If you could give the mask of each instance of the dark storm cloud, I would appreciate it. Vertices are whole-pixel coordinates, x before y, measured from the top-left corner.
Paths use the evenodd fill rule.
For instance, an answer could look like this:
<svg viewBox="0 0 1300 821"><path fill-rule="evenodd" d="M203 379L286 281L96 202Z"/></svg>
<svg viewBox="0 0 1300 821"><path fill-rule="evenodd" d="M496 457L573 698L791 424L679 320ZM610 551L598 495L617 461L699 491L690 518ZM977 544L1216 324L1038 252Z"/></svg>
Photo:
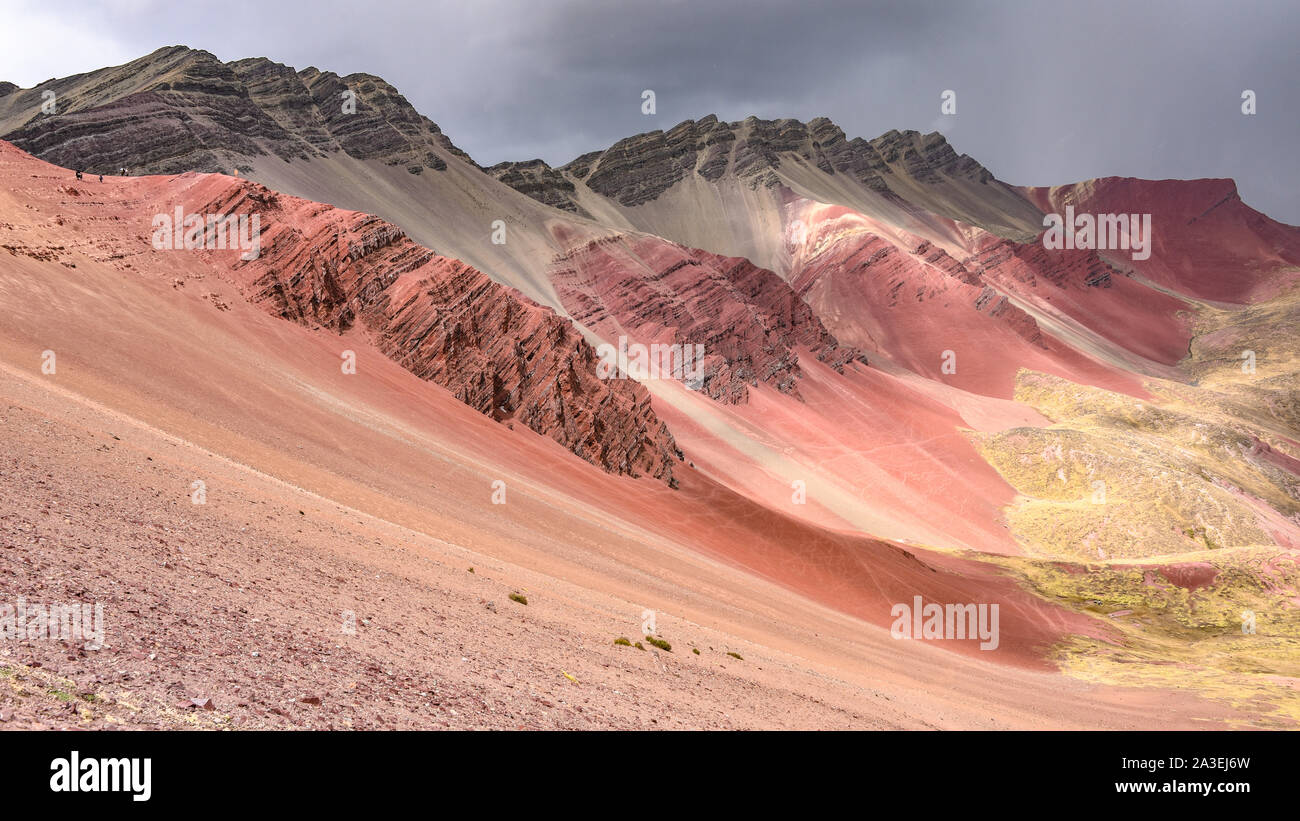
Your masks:
<svg viewBox="0 0 1300 821"><path fill-rule="evenodd" d="M105 4L42 3L38 8L73 19L135 55L175 42L207 49L225 60L262 55L294 66L375 73L390 81L480 163L540 157L556 165L630 135L714 113L725 119L829 116L851 136L871 137L893 128L944 131L958 151L972 155L1008 183L1045 185L1105 175L1236 178L1245 201L1280 219L1300 224L1300 205L1293 153L1300 116L1299 14L1296 2L1043 2L895 3L698 0L691 2L407 2L221 3L196 16L191 5L133 0L110 0ZM940 94L947 88L957 93L957 116L940 118ZM1242 115L1240 94L1249 87L1259 97L1256 116ZM642 90L656 92L657 114L641 115ZM27 79L0 57L0 78ZM64 74L94 67L70 63Z"/></svg>

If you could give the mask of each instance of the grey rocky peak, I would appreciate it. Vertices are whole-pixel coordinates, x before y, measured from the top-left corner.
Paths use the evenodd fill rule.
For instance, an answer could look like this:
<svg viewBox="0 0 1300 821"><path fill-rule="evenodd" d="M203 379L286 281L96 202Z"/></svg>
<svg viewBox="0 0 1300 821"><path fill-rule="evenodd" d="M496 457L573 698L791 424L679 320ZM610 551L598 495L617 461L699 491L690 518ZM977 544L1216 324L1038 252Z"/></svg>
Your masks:
<svg viewBox="0 0 1300 821"><path fill-rule="evenodd" d="M262 57L224 63L209 52L171 45L128 63L0 94L0 136L43 159L62 166L114 171L123 167L142 173L221 172L249 168L254 158L272 156L290 162L327 156L337 152L405 167L413 173L444 170L447 164L435 148L472 163L433 123L419 113L393 86L370 74L342 76L309 68L300 72ZM58 105L54 115L43 111L44 91L53 91ZM355 98L348 107L345 91Z"/></svg>
<svg viewBox="0 0 1300 821"><path fill-rule="evenodd" d="M487 173L514 189L542 203L585 217L592 216L573 199L576 188L572 181L540 159L519 162L502 162L485 169Z"/></svg>
<svg viewBox="0 0 1300 821"><path fill-rule="evenodd" d="M797 159L815 166L826 174L846 174L876 192L890 194L889 175L902 174L923 183L936 184L951 176L987 183L993 175L969 157L957 154L940 133L923 135L914 131L891 131L872 140L850 139L828 118L820 117L806 123L793 119L765 120L752 116L740 122L725 123L710 115L698 120L687 120L667 131L654 131L623 139L606 150L585 154L558 170L626 207L651 201L691 174L713 182L729 174L755 187L773 187L782 181L777 172L782 163ZM532 186L529 195L544 200L555 195Z"/></svg>

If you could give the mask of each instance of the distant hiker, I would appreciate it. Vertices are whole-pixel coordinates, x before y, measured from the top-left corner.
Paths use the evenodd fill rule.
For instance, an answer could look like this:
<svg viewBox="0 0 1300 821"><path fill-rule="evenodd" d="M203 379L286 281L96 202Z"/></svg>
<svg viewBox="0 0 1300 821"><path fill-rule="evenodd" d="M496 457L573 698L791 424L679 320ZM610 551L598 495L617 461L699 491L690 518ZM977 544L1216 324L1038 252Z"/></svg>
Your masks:
<svg viewBox="0 0 1300 821"><path fill-rule="evenodd" d="M83 176L82 171L78 170L75 173L75 178L78 180L82 180Z"/></svg>
<svg viewBox="0 0 1300 821"><path fill-rule="evenodd" d="M99 182L102 183L103 181L103 176L101 173L99 176Z"/></svg>

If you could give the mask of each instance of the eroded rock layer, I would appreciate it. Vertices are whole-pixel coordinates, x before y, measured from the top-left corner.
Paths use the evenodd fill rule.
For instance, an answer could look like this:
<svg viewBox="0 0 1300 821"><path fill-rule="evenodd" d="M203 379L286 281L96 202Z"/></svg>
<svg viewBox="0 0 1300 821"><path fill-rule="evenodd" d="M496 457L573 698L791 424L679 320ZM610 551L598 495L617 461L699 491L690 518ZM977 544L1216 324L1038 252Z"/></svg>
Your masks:
<svg viewBox="0 0 1300 821"><path fill-rule="evenodd" d="M680 456L666 426L653 414L648 394L636 383L598 378L595 353L567 320L498 284L471 266L416 245L400 229L373 216L339 210L276 193L254 183L228 181L208 200L193 207L209 214L258 214L264 227L259 258L238 263L236 275L248 298L277 315L305 325L325 327L341 333L361 324L384 353L418 376L443 386L466 404L500 421L517 421L558 442L583 459L620 474L647 475L672 482L672 465Z"/></svg>
<svg viewBox="0 0 1300 821"><path fill-rule="evenodd" d="M553 261L552 278L568 312L577 320L612 339L625 334L638 343L701 346L704 352L697 388L712 398L729 403L745 402L750 387L766 382L784 393L799 396L797 379L801 373L795 347L809 348L819 360L841 371L851 361L867 362L858 350L840 345L804 301L778 276L743 259L726 257L670 243L656 237L613 236L575 249Z"/></svg>

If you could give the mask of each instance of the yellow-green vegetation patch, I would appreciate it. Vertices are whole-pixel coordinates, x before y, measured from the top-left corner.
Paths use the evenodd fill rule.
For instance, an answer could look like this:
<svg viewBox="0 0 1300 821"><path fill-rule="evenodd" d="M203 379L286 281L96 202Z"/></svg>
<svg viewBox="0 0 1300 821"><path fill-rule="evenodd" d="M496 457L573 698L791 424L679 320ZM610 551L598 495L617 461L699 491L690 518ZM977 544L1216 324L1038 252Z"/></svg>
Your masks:
<svg viewBox="0 0 1300 821"><path fill-rule="evenodd" d="M1005 512L1012 531L1034 555L1089 560L1144 557L1270 543L1269 535L1258 525L1258 514L1241 496L1219 485L1195 460L1164 443L1120 432L1096 433L1060 428L1036 429L1025 428L979 437L978 445L984 457L1023 497Z"/></svg>
<svg viewBox="0 0 1300 821"><path fill-rule="evenodd" d="M1293 676L1282 676L1234 669L1240 654L1234 645L1250 645L1249 659L1277 662L1300 655L1300 640L1256 639L1243 637L1235 640L1222 639L1190 644L1168 643L1163 647L1154 645L1136 649L1115 647L1093 640L1077 638L1061 647L1062 671L1078 679L1103 684L1191 691L1202 697L1225 704L1242 713L1241 718L1229 722L1238 726L1266 729L1300 729L1300 680Z"/></svg>
<svg viewBox="0 0 1300 821"><path fill-rule="evenodd" d="M1235 707L1250 726L1300 727L1300 572L1295 555L1274 543L1273 532L1300 520L1300 482L1292 462L1300 453L1300 288L1299 284L1271 300L1246 306L1191 305L1187 314L1193 332L1188 354L1171 379L1150 377L1143 384L1152 399L1142 399L1023 369L1017 376L1015 399L1038 410L1052 425L970 435L982 454L1020 495L1003 513L1028 557L990 558L1043 598L1104 620L1114 630L1113 641L1074 636L1057 646L1055 655L1065 673L1091 682L1188 690Z"/></svg>
<svg viewBox="0 0 1300 821"><path fill-rule="evenodd" d="M999 562L1011 566L1023 577L1028 586L1043 597L1081 611L1110 616L1124 610L1124 617L1111 619L1115 624L1155 629L1162 634L1195 640L1220 633L1242 633L1243 613L1253 613L1255 634L1300 638L1300 607L1295 596L1300 579L1300 561L1276 548L1255 548L1232 551L1206 551L1181 557L1169 563L1123 562L1079 564L1008 559ZM1190 567L1195 573L1179 572ZM1189 585L1187 576L1197 576ZM1300 656L1295 660L1300 673Z"/></svg>
<svg viewBox="0 0 1300 821"><path fill-rule="evenodd" d="M1228 394L1241 387L1264 392L1285 391L1292 395L1286 407L1297 409L1295 393L1296 377L1300 372L1300 337L1293 330L1300 326L1300 286L1293 286L1290 290L1269 301L1241 307L1223 307L1203 306L1198 311L1188 357L1181 365L1200 385L1217 388ZM1300 426L1300 413L1286 419L1292 429Z"/></svg>
<svg viewBox="0 0 1300 821"><path fill-rule="evenodd" d="M1119 644L1075 635L1057 646L1055 657L1065 674L1086 680L1118 685L1186 689L1248 713L1252 726L1300 727L1300 599L1295 595L1300 578L1300 561L1275 547L1227 551L1202 551L1174 564L1122 562L1081 565L1012 558L999 561L1039 595L1074 610L1103 617L1119 635Z"/></svg>
<svg viewBox="0 0 1300 821"><path fill-rule="evenodd" d="M1020 371L1015 396L1056 422L1048 428L1024 428L970 435L984 457L1022 496L1005 512L1012 531L1032 555L1087 560L1137 558L1270 544L1272 540L1260 522L1264 504L1285 516L1300 516L1300 480L1271 462L1261 448L1263 432L1214 410L1214 397L1202 392L1207 409L1190 408L1181 399L1166 407L1040 373ZM1184 394L1192 388L1176 385Z"/></svg>

